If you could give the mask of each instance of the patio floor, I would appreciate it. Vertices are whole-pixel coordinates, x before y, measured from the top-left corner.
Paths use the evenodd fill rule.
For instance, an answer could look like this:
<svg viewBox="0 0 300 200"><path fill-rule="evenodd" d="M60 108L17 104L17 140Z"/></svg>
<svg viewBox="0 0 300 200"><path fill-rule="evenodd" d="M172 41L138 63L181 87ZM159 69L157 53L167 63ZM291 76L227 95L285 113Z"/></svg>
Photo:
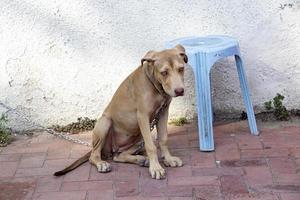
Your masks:
<svg viewBox="0 0 300 200"><path fill-rule="evenodd" d="M52 177L53 172L61 169L89 150L87 147L66 141L45 133L36 133L33 137L23 136L18 136L17 140L5 148L0 148L0 199L31 199L72 200L83 199L90 200L115 199L122 200L129 199L182 200L187 199L210 200L232 199L241 200L251 199L270 200L300 200L300 125L284 126L269 128L261 128L261 136L251 136L248 132L246 121L216 125L214 129L216 152L203 153L198 151L198 138L196 126L192 124L177 128L170 127L169 147L173 154L182 158L184 166L180 168L167 168L167 177L163 180L152 180L148 173L148 169L129 164L112 163L112 173L99 174L94 167L87 163L66 175L62 177ZM91 133L75 135L88 141L91 137Z"/></svg>

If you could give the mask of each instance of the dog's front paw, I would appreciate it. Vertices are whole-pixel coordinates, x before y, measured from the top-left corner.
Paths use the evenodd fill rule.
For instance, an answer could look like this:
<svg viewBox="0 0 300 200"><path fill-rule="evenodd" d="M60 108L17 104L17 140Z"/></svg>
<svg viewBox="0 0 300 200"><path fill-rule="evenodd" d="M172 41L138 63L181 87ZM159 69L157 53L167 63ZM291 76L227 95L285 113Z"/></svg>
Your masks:
<svg viewBox="0 0 300 200"><path fill-rule="evenodd" d="M111 170L110 164L109 163L105 161L102 161L96 164L96 165L98 172L105 173L110 172Z"/></svg>
<svg viewBox="0 0 300 200"><path fill-rule="evenodd" d="M170 167L179 167L183 166L183 162L182 161L179 157L171 156L172 157L168 157L163 160L165 161L163 161L165 166Z"/></svg>
<svg viewBox="0 0 300 200"><path fill-rule="evenodd" d="M149 170L150 174L153 179L164 179L165 177L165 169L162 168L159 163L155 164L150 163Z"/></svg>

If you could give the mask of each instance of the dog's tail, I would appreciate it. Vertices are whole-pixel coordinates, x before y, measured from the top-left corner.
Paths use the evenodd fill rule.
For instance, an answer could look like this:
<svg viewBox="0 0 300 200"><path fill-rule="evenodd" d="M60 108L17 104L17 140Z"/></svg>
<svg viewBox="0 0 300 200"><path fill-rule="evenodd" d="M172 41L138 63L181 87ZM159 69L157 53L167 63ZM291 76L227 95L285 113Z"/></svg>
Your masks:
<svg viewBox="0 0 300 200"><path fill-rule="evenodd" d="M90 151L83 156L71 164L71 165L60 171L55 172L54 175L55 176L60 176L64 175L69 172L73 170L84 163L87 162L91 154L91 151Z"/></svg>

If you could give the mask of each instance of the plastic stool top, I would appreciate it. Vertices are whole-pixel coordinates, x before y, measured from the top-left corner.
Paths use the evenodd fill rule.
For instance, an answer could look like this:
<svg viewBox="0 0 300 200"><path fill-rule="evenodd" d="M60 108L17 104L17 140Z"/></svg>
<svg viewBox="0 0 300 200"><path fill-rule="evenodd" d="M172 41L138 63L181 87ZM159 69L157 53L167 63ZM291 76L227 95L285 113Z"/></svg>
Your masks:
<svg viewBox="0 0 300 200"><path fill-rule="evenodd" d="M209 35L211 36L199 37L193 36L176 39L166 43L167 48L171 48L179 44L180 44L184 46L187 52L191 53L202 52L207 52L207 53L220 51L234 46L238 46L238 42L235 38L227 36L215 35Z"/></svg>

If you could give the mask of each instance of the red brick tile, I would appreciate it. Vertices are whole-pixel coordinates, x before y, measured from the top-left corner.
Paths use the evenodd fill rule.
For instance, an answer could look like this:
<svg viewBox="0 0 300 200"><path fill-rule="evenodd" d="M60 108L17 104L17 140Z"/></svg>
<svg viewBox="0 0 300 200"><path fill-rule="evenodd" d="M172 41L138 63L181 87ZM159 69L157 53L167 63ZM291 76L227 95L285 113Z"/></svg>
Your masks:
<svg viewBox="0 0 300 200"><path fill-rule="evenodd" d="M294 161L288 158L270 158L269 161L270 166L272 170L272 173L279 174L279 173L290 174L288 173L295 174L296 172L296 167Z"/></svg>
<svg viewBox="0 0 300 200"><path fill-rule="evenodd" d="M50 160L45 160L43 167L46 168L50 168L58 170L60 170L68 166L76 160L74 159L54 159Z"/></svg>
<svg viewBox="0 0 300 200"><path fill-rule="evenodd" d="M182 126L168 125L168 132L170 135L179 134L177 133L183 134L187 134L187 130L188 130L187 126Z"/></svg>
<svg viewBox="0 0 300 200"><path fill-rule="evenodd" d="M53 175L53 173L64 168L68 165L72 163L73 160L57 159L59 160L47 160L44 162L44 166L41 168L35 168L33 171L31 168L27 168L17 169L16 173L16 177L36 176L40 176Z"/></svg>
<svg viewBox="0 0 300 200"><path fill-rule="evenodd" d="M35 193L33 199L36 200L57 200L61 199L66 200L85 200L86 194L86 192L84 191L74 191L70 192L51 192Z"/></svg>
<svg viewBox="0 0 300 200"><path fill-rule="evenodd" d="M64 140L60 138L55 138L57 139L54 139L52 143L51 144L50 146L49 144L49 150L55 149L59 149L63 150L66 149L70 149L74 143L70 142L71 141Z"/></svg>
<svg viewBox="0 0 300 200"><path fill-rule="evenodd" d="M269 193L251 193L247 194L239 194L235 196L231 196L230 199L231 200L279 200L277 196L277 195Z"/></svg>
<svg viewBox="0 0 300 200"><path fill-rule="evenodd" d="M281 193L280 195L282 200L299 200L300 198L300 193Z"/></svg>
<svg viewBox="0 0 300 200"><path fill-rule="evenodd" d="M249 131L248 125L246 119L245 121L241 121L229 123L222 123L214 126L214 131L216 134L217 136L217 133L229 134L234 133L248 133Z"/></svg>
<svg viewBox="0 0 300 200"><path fill-rule="evenodd" d="M42 167L45 160L45 155L43 152L42 154L38 153L31 153L33 154L25 155L24 153L23 157L22 157L20 162L18 168L31 168Z"/></svg>
<svg viewBox="0 0 300 200"><path fill-rule="evenodd" d="M168 200L191 200L191 197L169 197Z"/></svg>
<svg viewBox="0 0 300 200"><path fill-rule="evenodd" d="M188 134L188 139L191 141L199 141L199 135L198 130L194 131L193 131Z"/></svg>
<svg viewBox="0 0 300 200"><path fill-rule="evenodd" d="M267 166L267 163L265 159L245 159L241 160L229 160L221 161L220 164L221 167L242 167L259 166Z"/></svg>
<svg viewBox="0 0 300 200"><path fill-rule="evenodd" d="M289 139L291 140L287 140L285 144L287 146L290 148L300 148L300 140L295 140Z"/></svg>
<svg viewBox="0 0 300 200"><path fill-rule="evenodd" d="M174 149L189 148L189 142L187 134L183 134L185 135L175 135L168 138L168 146L170 149Z"/></svg>
<svg viewBox="0 0 300 200"><path fill-rule="evenodd" d="M30 139L30 144L39 143L47 144L52 143L55 138L53 135L47 133L47 132L43 132L45 133L42 133L33 138Z"/></svg>
<svg viewBox="0 0 300 200"><path fill-rule="evenodd" d="M22 154L2 154L4 155L0 155L0 162L7 161L19 161L21 158Z"/></svg>
<svg viewBox="0 0 300 200"><path fill-rule="evenodd" d="M20 154L23 152L20 150L21 149L12 145L8 145L7 147L3 148L1 148L1 154Z"/></svg>
<svg viewBox="0 0 300 200"><path fill-rule="evenodd" d="M35 191L36 192L45 192L58 191L60 190L63 178L64 177L57 177L50 175L51 176L46 176L38 178L37 185Z"/></svg>
<svg viewBox="0 0 300 200"><path fill-rule="evenodd" d="M91 164L88 162L85 163L74 170L65 175L64 180L65 181L87 181L89 178L91 168Z"/></svg>
<svg viewBox="0 0 300 200"><path fill-rule="evenodd" d="M267 185L272 184L272 175L268 167L264 167L262 166L260 167L245 167L245 174L246 172L245 178L247 183L252 186L257 185Z"/></svg>
<svg viewBox="0 0 300 200"><path fill-rule="evenodd" d="M221 186L221 190L225 197L228 198L236 197L242 195L248 194L248 191L245 183L241 176L236 176L226 175L220 177Z"/></svg>
<svg viewBox="0 0 300 200"><path fill-rule="evenodd" d="M236 142L234 138L235 137L233 137L229 135L228 137L224 138L215 138L215 146L221 148L229 148L236 147L236 148L238 147Z"/></svg>
<svg viewBox="0 0 300 200"><path fill-rule="evenodd" d="M244 174L243 169L238 167L232 168L220 167L222 168L204 168L196 169L198 168L193 168L192 172L193 176L216 176L229 175L233 175L240 176Z"/></svg>
<svg viewBox="0 0 300 200"><path fill-rule="evenodd" d="M168 186L167 188L162 191L164 192L166 196L173 197L192 197L193 195L193 187L189 186Z"/></svg>
<svg viewBox="0 0 300 200"><path fill-rule="evenodd" d="M13 177L15 174L18 164L18 162L0 162L0 178L7 177Z"/></svg>
<svg viewBox="0 0 300 200"><path fill-rule="evenodd" d="M300 185L300 174L276 174L278 175L274 175L274 180L276 183L283 184L293 184Z"/></svg>
<svg viewBox="0 0 300 200"><path fill-rule="evenodd" d="M138 195L139 191L138 190L138 181L116 181L115 184L115 191L116 197L133 196Z"/></svg>
<svg viewBox="0 0 300 200"><path fill-rule="evenodd" d="M192 170L191 166L185 165L184 166L176 168L167 168L167 176L170 177L185 177L192 176Z"/></svg>
<svg viewBox="0 0 300 200"><path fill-rule="evenodd" d="M73 144L70 152L70 158L74 158L77 159L81 157L91 150L91 147L85 146L78 144Z"/></svg>
<svg viewBox="0 0 300 200"><path fill-rule="evenodd" d="M193 132L198 130L198 125L197 120L194 120L189 123L184 125L187 129L188 131L188 133Z"/></svg>
<svg viewBox="0 0 300 200"><path fill-rule="evenodd" d="M263 139L271 139L277 137L284 137L285 134L280 133L280 130L276 128L275 129L273 128L264 128L260 130L260 134L259 137Z"/></svg>
<svg viewBox="0 0 300 200"><path fill-rule="evenodd" d="M86 154L86 153L90 151L90 149L88 150L71 150L70 154L70 158L74 158L77 159L81 157Z"/></svg>
<svg viewBox="0 0 300 200"><path fill-rule="evenodd" d="M235 160L240 159L240 153L238 149L234 147L233 148L217 149L216 150L216 160L222 161L223 160Z"/></svg>
<svg viewBox="0 0 300 200"><path fill-rule="evenodd" d="M199 185L217 185L219 184L218 177L214 176L196 176L192 177L169 177L168 184L169 185L174 185L172 186L179 185L184 185L188 186Z"/></svg>
<svg viewBox="0 0 300 200"><path fill-rule="evenodd" d="M65 159L69 158L70 154L70 150L54 149L50 150L48 150L47 154L47 158L48 160L53 159Z"/></svg>
<svg viewBox="0 0 300 200"><path fill-rule="evenodd" d="M31 179L25 179L9 178L11 179L5 180L1 179L0 184L0 199L7 200L13 199L12 200L18 199L27 200L31 199L32 196L34 191L35 185L35 179L29 178Z"/></svg>
<svg viewBox="0 0 300 200"><path fill-rule="evenodd" d="M262 149L262 144L259 137L258 136L254 136L249 134L245 135L236 135L236 139L238 143L240 149Z"/></svg>
<svg viewBox="0 0 300 200"><path fill-rule="evenodd" d="M56 170L48 168L34 168L34 170L31 168L24 168L20 169L17 169L15 176L16 177L21 177L36 176L40 176L53 175L53 174Z"/></svg>
<svg viewBox="0 0 300 200"><path fill-rule="evenodd" d="M300 148L300 134L285 134L286 142L287 145L292 148Z"/></svg>
<svg viewBox="0 0 300 200"><path fill-rule="evenodd" d="M263 138L262 141L264 148L285 148L290 147L286 142L286 140L284 136L278 135L274 135L273 137L267 138ZM259 136L262 137L263 137L263 135Z"/></svg>
<svg viewBox="0 0 300 200"><path fill-rule="evenodd" d="M166 197L144 197L140 195L136 196L134 196L124 197L114 198L117 200L171 200ZM97 200L99 200L98 198Z"/></svg>
<svg viewBox="0 0 300 200"><path fill-rule="evenodd" d="M48 145L42 144L32 144L28 145L29 146L22 148L24 149L20 149L21 152L19 153L46 153L48 149Z"/></svg>
<svg viewBox="0 0 300 200"><path fill-rule="evenodd" d="M113 189L113 182L111 181L77 181L75 182L63 182L61 189L61 191L85 191L96 190L101 193L104 193Z"/></svg>
<svg viewBox="0 0 300 200"><path fill-rule="evenodd" d="M296 158L300 158L300 148L290 148L290 152L291 156L292 156Z"/></svg>
<svg viewBox="0 0 300 200"><path fill-rule="evenodd" d="M159 180L152 179L151 177L145 174L142 174L141 177L140 181L140 185L142 196L147 197L161 197L165 196L164 191L166 190L167 186L167 179Z"/></svg>
<svg viewBox="0 0 300 200"><path fill-rule="evenodd" d="M65 159L69 158L70 153L72 145L72 143L62 140L54 140L54 141L49 147L47 153L47 159Z"/></svg>
<svg viewBox="0 0 300 200"><path fill-rule="evenodd" d="M190 146L190 148L195 148L199 149L199 145L200 147L199 142L200 141L194 140L190 141L189 140Z"/></svg>
<svg viewBox="0 0 300 200"><path fill-rule="evenodd" d="M300 185L296 184L297 185L293 184L277 184L275 185L271 185L264 187L264 189L268 189L274 192L282 192L286 193L293 192L299 192L300 190Z"/></svg>
<svg viewBox="0 0 300 200"><path fill-rule="evenodd" d="M269 149L250 149L252 150L247 149L241 150L241 158L263 158L280 157L287 157L289 154L289 150L286 148L273 148Z"/></svg>
<svg viewBox="0 0 300 200"><path fill-rule="evenodd" d="M221 192L219 186L211 186L207 185L209 186L197 186L195 189L194 194L195 194L194 198L197 199L214 200L222 200L222 197Z"/></svg>
<svg viewBox="0 0 300 200"><path fill-rule="evenodd" d="M233 139L222 139L224 140L223 142L221 138L220 140L216 140L216 160L220 161L221 160L236 160L240 159L240 153L237 145L234 141Z"/></svg>
<svg viewBox="0 0 300 200"><path fill-rule="evenodd" d="M192 166L200 168L201 167L205 168L216 167L215 157L214 152L208 152L192 151L191 154L191 160Z"/></svg>
<svg viewBox="0 0 300 200"><path fill-rule="evenodd" d="M295 159L296 169L296 173L300 173L300 159Z"/></svg>
<svg viewBox="0 0 300 200"><path fill-rule="evenodd" d="M155 180L151 179L153 180L145 181L147 180L142 180L141 188L141 192L142 196L147 197L161 197L165 196L174 197L192 197L192 191L193 187L185 185L178 185L172 186L174 185L168 186L167 185L167 179L159 181Z"/></svg>
<svg viewBox="0 0 300 200"><path fill-rule="evenodd" d="M104 192L98 191L88 191L87 194L87 200L110 200L114 199L113 191L111 190L109 190Z"/></svg>

